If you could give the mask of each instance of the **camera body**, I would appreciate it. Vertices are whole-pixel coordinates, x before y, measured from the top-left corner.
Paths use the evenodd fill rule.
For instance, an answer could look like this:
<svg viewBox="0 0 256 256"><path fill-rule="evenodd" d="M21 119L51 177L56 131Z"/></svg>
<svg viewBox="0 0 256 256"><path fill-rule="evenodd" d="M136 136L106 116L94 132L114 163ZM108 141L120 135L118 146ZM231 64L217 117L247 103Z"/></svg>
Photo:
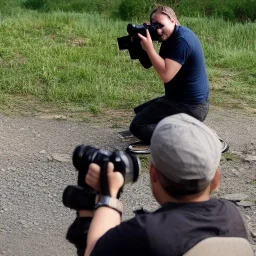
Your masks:
<svg viewBox="0 0 256 256"><path fill-rule="evenodd" d="M88 145L86 146L82 144L76 147L73 153L73 157L72 158L74 166L78 172L78 176L77 185L70 185L66 187L63 193L62 199L64 206L73 209L77 211L77 216L73 223L69 227L65 238L76 247L78 256L83 256L87 245L87 236L92 217L80 217L79 210L94 210L97 192L93 190L90 186L86 184L85 179L90 164L93 163L98 164L101 168L101 172L106 167L106 162L112 162L114 165L114 171L118 171L123 175L125 183L137 181L141 169L140 162L136 155L127 153L122 151L115 151L111 152L103 149L98 149ZM101 183L104 187L105 179L103 183Z"/></svg>
<svg viewBox="0 0 256 256"><path fill-rule="evenodd" d="M161 28L161 25L157 23L151 23L153 24L147 23L143 23L142 25L128 24L127 27L127 31L129 35L123 37L117 38L119 49L120 50L128 50L130 55L131 60L132 59L139 59L142 55L144 50L142 48L140 44L140 39L137 34L139 33L143 35L144 36L146 36L146 29L148 29L150 35L153 41L157 41L159 37L157 33L157 29Z"/></svg>
<svg viewBox="0 0 256 256"><path fill-rule="evenodd" d="M127 153L122 151L115 151L111 152L106 150L96 148L89 145L83 145L83 144L76 147L73 153L72 161L74 166L78 172L77 186L67 186L64 191L62 200L64 205L69 208L77 210L90 210L94 209L95 197L97 192L87 185L85 181L85 178L89 168L89 165L92 163L98 164L102 168L104 163L108 162L112 162L114 165L114 171L118 171L123 175L125 183L133 182L137 181L140 171L141 167L140 162L136 155Z"/></svg>

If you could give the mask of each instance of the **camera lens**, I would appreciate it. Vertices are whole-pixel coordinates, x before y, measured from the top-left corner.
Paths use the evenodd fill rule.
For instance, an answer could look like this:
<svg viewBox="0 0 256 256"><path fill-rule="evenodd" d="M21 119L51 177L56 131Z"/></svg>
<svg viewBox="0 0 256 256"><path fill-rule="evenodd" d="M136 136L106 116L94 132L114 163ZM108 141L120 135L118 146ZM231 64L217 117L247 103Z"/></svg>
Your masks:
<svg viewBox="0 0 256 256"><path fill-rule="evenodd" d="M141 167L140 162L136 155L127 153L122 151L115 151L112 153L108 151L102 149L98 149L91 146L78 145L75 149L73 155L73 164L75 168L79 171L78 178L78 186L86 186L85 181L85 177L88 171L89 166L91 163L95 163L99 165L99 166L103 166L104 162L107 161L113 162L115 170L121 172L125 179L125 183L137 181Z"/></svg>
<svg viewBox="0 0 256 256"><path fill-rule="evenodd" d="M132 154L129 154L122 151L114 151L111 156L110 159L110 161L114 163L114 166L115 170L121 172L124 177L124 179L125 183L134 182L136 182L138 178L140 171L141 167L140 162L136 155Z"/></svg>
<svg viewBox="0 0 256 256"><path fill-rule="evenodd" d="M127 26L127 30L128 34L133 35L137 35L139 33L143 35L147 34L146 33L146 30L144 25L140 25L128 24Z"/></svg>
<svg viewBox="0 0 256 256"><path fill-rule="evenodd" d="M74 167L80 172L87 172L90 164L93 163L97 163L95 164L101 165L105 159L109 157L112 154L108 151L104 150L95 148L91 146L87 145L88 146L80 145L76 147L73 153L73 159L72 157Z"/></svg>
<svg viewBox="0 0 256 256"><path fill-rule="evenodd" d="M95 196L97 194L93 191L89 192L85 190L82 187L78 186L67 186L64 191L63 194L62 200L64 205L65 206L69 208L78 210L85 209L94 209L95 201Z"/></svg>
<svg viewBox="0 0 256 256"><path fill-rule="evenodd" d="M75 149L73 153L73 159L72 157L74 167L78 170L78 185L83 187L86 186L85 181L85 177L88 171L89 166L91 163L95 163L101 166L102 165L104 160L108 159L111 154L111 153L105 150L95 148L91 146L87 145L88 146L82 145L78 145Z"/></svg>

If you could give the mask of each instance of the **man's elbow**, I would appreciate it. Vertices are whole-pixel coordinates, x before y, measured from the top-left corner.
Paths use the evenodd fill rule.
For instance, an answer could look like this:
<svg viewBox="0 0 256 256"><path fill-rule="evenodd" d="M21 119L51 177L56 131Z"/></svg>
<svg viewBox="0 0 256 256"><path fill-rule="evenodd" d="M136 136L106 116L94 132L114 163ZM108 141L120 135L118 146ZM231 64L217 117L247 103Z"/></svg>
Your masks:
<svg viewBox="0 0 256 256"><path fill-rule="evenodd" d="M171 81L173 77L171 77L168 75L162 75L161 78L164 83L167 83Z"/></svg>

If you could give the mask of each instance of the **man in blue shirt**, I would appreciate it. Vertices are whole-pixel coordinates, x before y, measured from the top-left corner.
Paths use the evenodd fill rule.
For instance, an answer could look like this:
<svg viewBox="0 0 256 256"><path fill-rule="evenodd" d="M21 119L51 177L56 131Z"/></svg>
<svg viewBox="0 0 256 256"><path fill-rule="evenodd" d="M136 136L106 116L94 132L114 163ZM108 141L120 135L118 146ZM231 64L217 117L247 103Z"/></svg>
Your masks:
<svg viewBox="0 0 256 256"><path fill-rule="evenodd" d="M141 41L141 46L146 53L151 64L146 63L147 68L152 65L164 83L165 91L165 95L161 97L154 99L139 106L134 109L136 114L130 126L130 132L146 144L150 144L150 140L157 123L165 117L179 113L185 113L192 116L201 121L205 119L209 109L208 97L209 91L209 87L203 51L200 42L194 33L189 29L180 25L175 13L170 7L164 6L159 6L150 14L150 20L151 24L155 24L159 27L156 31L159 37L158 41L162 42L159 54L155 51L148 29L145 36L138 34Z"/></svg>

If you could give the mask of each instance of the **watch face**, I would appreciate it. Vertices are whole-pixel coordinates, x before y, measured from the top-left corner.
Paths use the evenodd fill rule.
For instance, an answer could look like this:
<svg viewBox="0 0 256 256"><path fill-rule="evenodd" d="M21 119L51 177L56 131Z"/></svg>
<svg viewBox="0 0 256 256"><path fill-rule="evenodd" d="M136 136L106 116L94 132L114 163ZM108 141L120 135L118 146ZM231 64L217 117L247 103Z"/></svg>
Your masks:
<svg viewBox="0 0 256 256"><path fill-rule="evenodd" d="M101 196L100 201L96 204L95 209L97 209L102 206L106 206L116 210L117 210L121 215L123 211L123 207L121 202L117 199L111 198L108 196Z"/></svg>
<svg viewBox="0 0 256 256"><path fill-rule="evenodd" d="M103 205L101 204L108 205L109 204L110 198L109 196L101 196L99 203L99 204Z"/></svg>

